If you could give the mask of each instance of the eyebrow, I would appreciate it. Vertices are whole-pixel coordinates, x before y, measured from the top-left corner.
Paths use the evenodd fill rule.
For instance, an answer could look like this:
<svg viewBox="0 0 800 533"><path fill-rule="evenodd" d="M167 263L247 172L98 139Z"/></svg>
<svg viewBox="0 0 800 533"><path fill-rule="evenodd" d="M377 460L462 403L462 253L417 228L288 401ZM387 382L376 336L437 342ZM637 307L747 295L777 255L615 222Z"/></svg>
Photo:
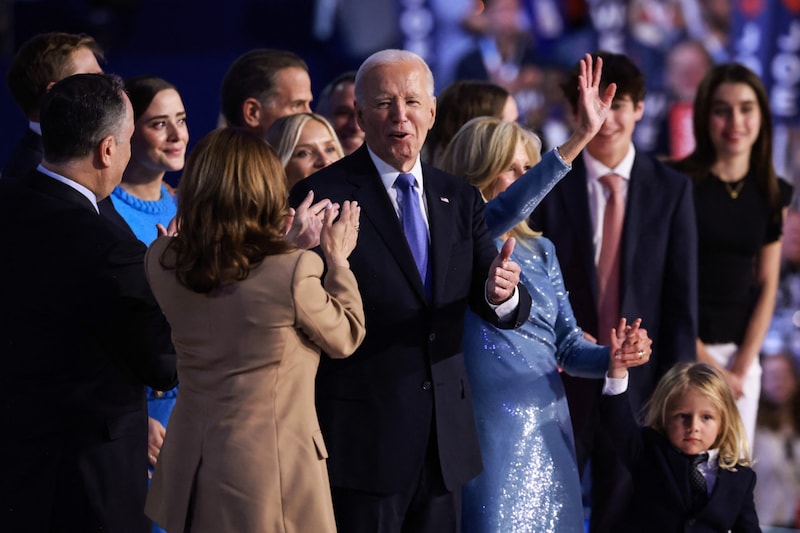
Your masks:
<svg viewBox="0 0 800 533"><path fill-rule="evenodd" d="M165 119L169 118L169 114L162 114L146 118L147 122L157 119ZM177 118L178 117L185 116L186 114L186 110L176 113Z"/></svg>
<svg viewBox="0 0 800 533"><path fill-rule="evenodd" d="M757 104L757 100L753 98L749 98L730 102L727 100L716 98L711 101L712 105L730 105L753 104Z"/></svg>
<svg viewBox="0 0 800 533"><path fill-rule="evenodd" d="M300 147L312 147L317 145L318 144L325 144L334 143L334 139L330 137L330 139L322 141L310 143L306 142L307 143L298 143L295 147L295 148Z"/></svg>

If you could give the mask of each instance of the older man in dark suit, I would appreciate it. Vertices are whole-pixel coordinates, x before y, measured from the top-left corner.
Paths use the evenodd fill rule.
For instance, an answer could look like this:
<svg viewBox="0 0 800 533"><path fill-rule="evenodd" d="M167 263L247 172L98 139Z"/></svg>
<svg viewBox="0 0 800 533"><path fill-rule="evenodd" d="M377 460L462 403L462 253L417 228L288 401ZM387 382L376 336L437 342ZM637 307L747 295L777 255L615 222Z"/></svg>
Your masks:
<svg viewBox="0 0 800 533"><path fill-rule="evenodd" d="M98 204L119 182L130 155L133 120L131 105L118 78L100 74L81 74L59 81L43 99L41 114L44 160L23 182L0 185L0 238L4 251L0 274L5 281L0 293L0 354L3 358L2 386L4 392L0 414L9 431L0 442L0 451L7 460L0 487L0 520L7 531L47 532L88 531L146 532L151 527L143 512L147 481L147 418L144 384L163 391L176 384L175 357L170 354L169 328L150 291L143 270L144 246L126 229L113 224L99 214Z"/></svg>
<svg viewBox="0 0 800 533"><path fill-rule="evenodd" d="M317 381L317 403L322 430L330 451L329 467L337 525L344 532L454 532L459 530L461 485L482 470L469 386L462 351L463 324L467 305L496 324L512 328L529 315L530 297L518 283L520 267L508 259L514 242L508 242L499 256L486 229L481 195L462 180L420 163L419 152L435 117L434 78L422 58L410 52L386 49L369 57L357 72L355 93L358 123L365 132L365 145L350 155L297 184L290 197L295 206L310 190L333 201L357 200L363 209L358 247L349 259L364 301L367 329L365 342L348 361L322 360Z"/></svg>

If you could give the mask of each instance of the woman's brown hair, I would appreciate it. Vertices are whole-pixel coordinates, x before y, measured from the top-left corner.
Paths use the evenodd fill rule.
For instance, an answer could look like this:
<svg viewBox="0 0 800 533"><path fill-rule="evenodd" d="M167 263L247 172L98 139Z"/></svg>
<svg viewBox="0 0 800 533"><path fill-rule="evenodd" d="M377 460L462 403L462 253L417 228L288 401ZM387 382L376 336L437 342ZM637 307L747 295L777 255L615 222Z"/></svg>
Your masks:
<svg viewBox="0 0 800 533"><path fill-rule="evenodd" d="M285 253L294 249L294 245L284 240L284 228L289 209L283 166L267 143L255 134L236 128L225 128L213 131L200 140L190 154L181 180L177 214L180 226L178 235L173 239L161 259L162 266L175 270L178 280L186 287L196 292L207 293L228 282L245 280L253 268L268 255Z"/></svg>

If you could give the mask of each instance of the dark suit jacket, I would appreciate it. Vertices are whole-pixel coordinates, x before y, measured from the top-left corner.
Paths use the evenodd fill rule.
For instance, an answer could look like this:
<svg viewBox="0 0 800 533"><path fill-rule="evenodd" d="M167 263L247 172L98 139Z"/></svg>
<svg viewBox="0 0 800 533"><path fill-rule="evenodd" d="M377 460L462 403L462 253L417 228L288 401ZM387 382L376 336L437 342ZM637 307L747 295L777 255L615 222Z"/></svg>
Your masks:
<svg viewBox="0 0 800 533"><path fill-rule="evenodd" d="M169 328L151 293L144 274L143 261L145 248L132 234L100 217L87 199L65 184L36 172L17 184L0 184L0 234L4 255L0 265L0 276L5 280L0 291L0 353L3 359L1 415L8 430L6 438L0 440L0 452L8 458L0 486L3 527L11 531L93 531L146 532L150 527L143 511L147 482L147 417L144 384L163 391L176 384L175 355L160 355L170 350Z"/></svg>
<svg viewBox="0 0 800 533"><path fill-rule="evenodd" d="M600 410L604 428L615 442L633 476L634 495L621 528L622 532L635 532L672 533L680 531L695 533L708 532L722 532L745 533L760 532L753 494L756 478L755 472L747 467L738 466L735 471L719 469L715 485L705 505L699 510L691 511L691 492L689 478L689 458L673 447L663 435L650 428L640 428L633 417L627 392L616 396L603 396L600 402Z"/></svg>
<svg viewBox="0 0 800 533"><path fill-rule="evenodd" d="M31 129L27 129L25 134L21 140L12 152L2 171L2 179L10 181L18 181L26 176L38 166L42 159L43 153L42 139L40 135Z"/></svg>
<svg viewBox="0 0 800 533"><path fill-rule="evenodd" d="M468 305L490 321L499 322L486 303L484 286L488 269L497 252L484 223L484 203L477 190L457 178L423 164L423 172L430 227L433 288L432 301L426 301L425 291L397 216L365 145L353 154L299 182L292 190L291 203L296 206L311 189L317 199L357 200L362 209L358 245L349 260L363 298L367 332L362 346L346 360L322 359L317 378L317 406L322 430L330 453L329 470L333 486L393 494L407 490L417 482L433 427L443 476L447 489L457 490L462 483L478 474L482 468L462 345L464 316ZM524 321L530 309L530 297L521 285L519 310L505 326L514 327Z"/></svg>
<svg viewBox="0 0 800 533"><path fill-rule="evenodd" d="M621 248L621 315L631 320L640 317L654 343L649 364L631 369L631 399L636 410L648 399L659 378L678 360L694 360L697 334L697 235L690 179L645 154L637 153L632 169L628 192ZM555 243L565 282L577 321L584 331L598 338L597 296L598 292L592 229L584 160L581 156L573 162L573 168L532 213L531 225ZM567 377L565 381L574 427L579 433L600 391L602 381Z"/></svg>

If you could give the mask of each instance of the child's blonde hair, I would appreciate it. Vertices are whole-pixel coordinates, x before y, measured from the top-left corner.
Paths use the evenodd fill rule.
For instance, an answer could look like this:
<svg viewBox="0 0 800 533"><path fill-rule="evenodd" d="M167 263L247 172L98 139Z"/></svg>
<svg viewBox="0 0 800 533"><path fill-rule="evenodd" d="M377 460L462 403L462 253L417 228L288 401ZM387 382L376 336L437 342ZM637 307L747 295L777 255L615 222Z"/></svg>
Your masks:
<svg viewBox="0 0 800 533"><path fill-rule="evenodd" d="M712 447L719 449L719 467L730 471L738 465L749 466L751 462L748 441L734 397L723 375L710 365L703 363L677 363L661 379L646 406L645 424L662 434L666 434L667 417L668 409L674 400L692 389L709 398L718 410L720 416L719 433Z"/></svg>

